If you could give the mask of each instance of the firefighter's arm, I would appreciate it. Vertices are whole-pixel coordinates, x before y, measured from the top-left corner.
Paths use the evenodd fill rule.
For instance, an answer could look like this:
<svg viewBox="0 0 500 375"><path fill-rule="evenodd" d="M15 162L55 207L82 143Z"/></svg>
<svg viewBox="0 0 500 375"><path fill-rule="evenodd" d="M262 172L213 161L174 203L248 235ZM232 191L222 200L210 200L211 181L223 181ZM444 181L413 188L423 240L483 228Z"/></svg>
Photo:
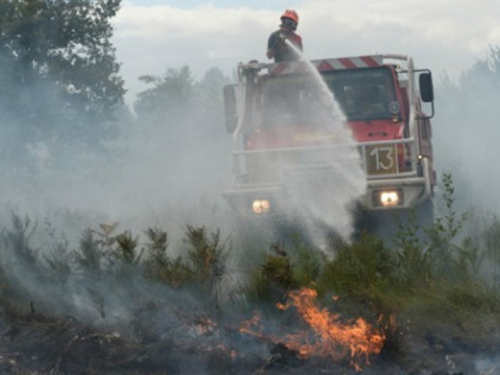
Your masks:
<svg viewBox="0 0 500 375"><path fill-rule="evenodd" d="M280 32L281 33L273 33L269 38L268 43L267 58L271 58L275 57L276 51L279 50L283 51L283 50L287 48L285 42L286 36L285 34Z"/></svg>
<svg viewBox="0 0 500 375"><path fill-rule="evenodd" d="M268 46L266 54L269 59L273 58L275 54L274 55L274 50L276 42L275 33L271 34L268 40Z"/></svg>

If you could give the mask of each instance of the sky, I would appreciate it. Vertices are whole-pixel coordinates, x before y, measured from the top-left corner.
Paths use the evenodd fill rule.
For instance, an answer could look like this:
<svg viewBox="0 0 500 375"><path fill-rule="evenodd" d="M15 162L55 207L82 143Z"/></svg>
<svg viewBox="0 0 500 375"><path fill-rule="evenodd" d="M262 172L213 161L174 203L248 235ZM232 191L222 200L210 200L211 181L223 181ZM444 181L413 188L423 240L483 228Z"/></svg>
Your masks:
<svg viewBox="0 0 500 375"><path fill-rule="evenodd" d="M447 75L455 79L476 61L487 57L490 46L500 45L500 0L465 0L461 2L449 0L309 0L305 1L263 0L246 1L238 0L206 1L202 0L124 0L121 9L112 21L115 28L113 39L118 60L122 64L121 73L128 89L127 102L132 103L137 93L145 88L137 78L142 75L161 75L169 68L178 68L188 64L196 78L201 79L206 71L213 67L217 67L230 77L238 63L251 60L268 61L265 54L268 35L277 28L283 9L292 8L299 12L300 22L298 32L303 38L306 58L314 59L384 53L392 53L412 55L418 67L431 69L436 77Z"/></svg>

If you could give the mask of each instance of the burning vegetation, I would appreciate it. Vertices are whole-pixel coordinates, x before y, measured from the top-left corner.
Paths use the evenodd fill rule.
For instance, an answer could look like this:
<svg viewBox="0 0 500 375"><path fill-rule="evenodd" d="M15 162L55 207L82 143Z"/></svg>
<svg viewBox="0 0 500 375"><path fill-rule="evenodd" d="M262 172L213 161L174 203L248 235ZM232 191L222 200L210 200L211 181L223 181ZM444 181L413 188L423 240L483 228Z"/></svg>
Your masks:
<svg viewBox="0 0 500 375"><path fill-rule="evenodd" d="M402 226L394 242L384 242L375 236L362 234L350 244L333 237L330 242L331 258L297 238L286 245L276 243L251 262L244 248L246 242L234 238L224 242L219 232L209 233L205 227L186 226L182 257L171 256L169 235L157 227L147 230L143 240L127 231L116 234L119 225L102 225L84 232L77 248L71 249L64 240L48 249L34 249L32 243L36 225L14 214L12 225L1 232L1 346L0 367L4 373L72 374L77 373L110 374L186 374L315 373L347 374L360 372L370 374L494 374L498 366L494 354L499 347L497 320L500 316L500 301L497 290L498 264L498 219L492 220L483 232L468 236L465 227L469 220L453 211L454 191L450 174L443 177L444 213L423 234L417 222ZM229 260L243 253L245 267L235 268Z"/></svg>
<svg viewBox="0 0 500 375"><path fill-rule="evenodd" d="M384 334L371 326L363 318L358 318L354 321L349 323L341 323L339 314L331 314L327 309L318 307L316 300L317 292L309 288L303 288L297 291L290 292L289 296L290 302L286 304L278 304L277 307L281 310L285 310L291 307L295 307L301 317L311 329L313 334L301 332L287 335L284 339L285 345L291 349L296 351L303 357L318 356L330 358L336 362L348 356L352 359L351 363L357 370L361 370L360 362L363 358L369 364L369 355L380 353L385 339Z"/></svg>

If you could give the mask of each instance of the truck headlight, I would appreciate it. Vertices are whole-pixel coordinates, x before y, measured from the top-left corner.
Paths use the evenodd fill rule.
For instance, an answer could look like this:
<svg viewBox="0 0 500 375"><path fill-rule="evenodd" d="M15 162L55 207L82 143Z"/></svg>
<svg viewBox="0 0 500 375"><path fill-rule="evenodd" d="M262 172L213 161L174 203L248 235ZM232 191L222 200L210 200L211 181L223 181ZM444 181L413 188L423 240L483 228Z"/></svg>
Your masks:
<svg viewBox="0 0 500 375"><path fill-rule="evenodd" d="M374 191L373 198L373 202L374 206L391 207L399 206L403 204L403 191L400 189L393 189L391 190L382 190Z"/></svg>
<svg viewBox="0 0 500 375"><path fill-rule="evenodd" d="M252 204L252 211L256 214L261 214L269 212L271 206L269 200L263 199L257 199L259 200L254 200Z"/></svg>
<svg viewBox="0 0 500 375"><path fill-rule="evenodd" d="M384 206L397 206L399 202L399 196L397 191L385 191L380 193L380 201L383 207Z"/></svg>

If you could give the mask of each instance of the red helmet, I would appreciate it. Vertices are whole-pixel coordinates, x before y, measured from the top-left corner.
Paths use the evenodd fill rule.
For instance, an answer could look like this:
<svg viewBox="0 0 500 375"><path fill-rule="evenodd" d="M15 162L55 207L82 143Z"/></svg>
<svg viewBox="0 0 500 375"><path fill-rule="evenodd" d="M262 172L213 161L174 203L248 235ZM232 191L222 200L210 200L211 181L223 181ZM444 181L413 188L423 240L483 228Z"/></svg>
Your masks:
<svg viewBox="0 0 500 375"><path fill-rule="evenodd" d="M296 22L297 24L299 21L299 17L296 11L291 9L287 9L283 14L281 17L282 21L284 18L288 18Z"/></svg>

